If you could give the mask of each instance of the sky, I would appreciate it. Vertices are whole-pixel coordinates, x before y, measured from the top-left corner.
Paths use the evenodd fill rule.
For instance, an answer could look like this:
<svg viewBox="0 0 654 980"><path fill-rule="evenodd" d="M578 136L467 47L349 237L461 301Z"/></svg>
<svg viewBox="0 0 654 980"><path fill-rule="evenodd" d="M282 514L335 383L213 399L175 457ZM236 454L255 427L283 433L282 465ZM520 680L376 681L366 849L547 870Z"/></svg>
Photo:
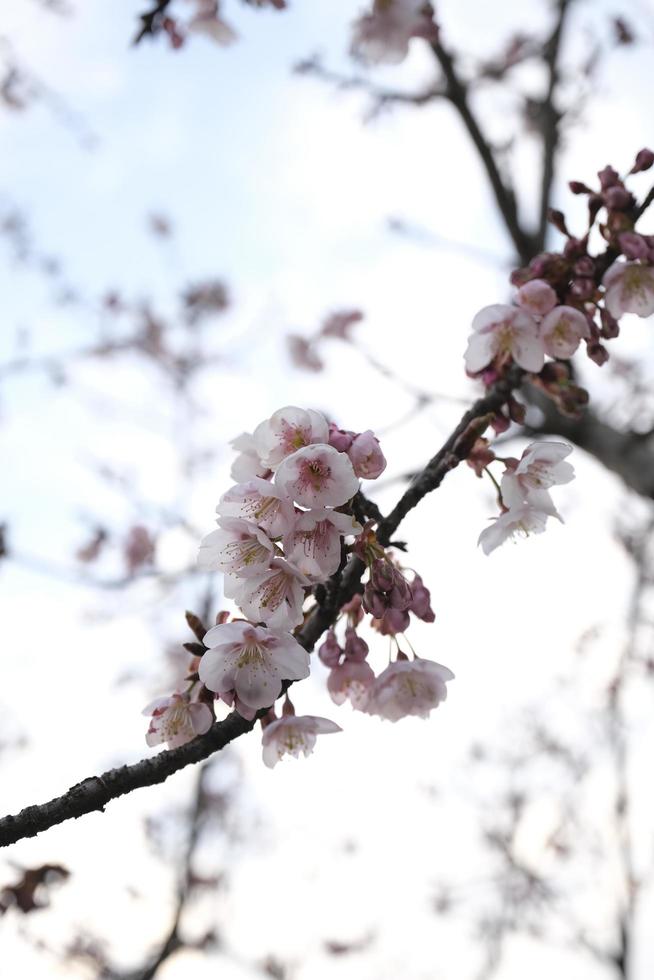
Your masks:
<svg viewBox="0 0 654 980"><path fill-rule="evenodd" d="M378 431L390 468L375 496L383 510L398 494L395 478L431 456L476 390L463 373L462 355L470 321L481 305L506 300L510 248L460 124L444 105L394 110L364 125L366 97L291 73L292 64L318 51L334 70L350 73L349 26L360 6L340 0L295 1L284 14L224 5L240 41L224 50L201 37L174 53L162 41L129 46L140 4L77 2L69 19L24 0L1 13L0 32L18 60L31 68L53 96L22 113L0 112L0 209L24 209L39 254L58 257L67 280L82 286L79 304L54 305L51 284L3 251L0 267L4 328L0 335L0 364L13 357L19 332L29 329L33 351L51 353L84 347L99 327L98 298L115 287L135 301L150 295L171 316L179 288L206 275L226 278L234 303L209 339L222 360L198 377L193 396L204 412L189 431L183 406L152 368L137 359L71 365L70 384L57 389L37 371L6 380L0 393L3 506L18 553L66 568L95 515L116 528L133 518L133 509L94 472L104 462L127 474L134 496L183 513L200 532L211 529L216 498L229 486L230 439L287 403L321 408L347 428ZM332 976L418 980L472 976L480 947L470 939L482 856L479 846L480 815L497 804L499 782L476 780L467 758L471 744L495 745L519 726L519 715L543 707L559 730L592 746L592 712L623 639L631 569L612 532L617 517L641 508L596 462L575 451L576 480L556 497L566 524L486 558L475 543L495 507L492 490L462 466L402 525L411 558L432 591L437 623L410 628L415 649L456 672L448 700L428 722L410 719L396 726L336 708L327 698L320 664L295 696L297 711L334 717L346 731L322 743L312 758L264 770L256 733L233 748L243 771L237 799L246 840L205 860L227 862L232 886L211 908L227 940L228 954L180 954L161 971L162 980L222 973L229 980L260 975L250 964L272 952L293 964L299 980ZM160 593L148 583L108 596L18 562L4 564L0 581L7 669L1 733L28 733L28 749L4 753L3 811L57 794L86 775L145 755L143 705L171 682L161 646L183 631L183 609L197 594L188 586ZM194 774L187 773L12 849L6 862L60 861L75 870L50 911L25 926L54 952L33 949L16 920L4 919L6 975L87 977L55 954L78 927L106 937L113 954L126 968L138 961L166 924L171 871L147 850L141 819L187 803ZM649 92L651 45L611 54L578 125L567 133L556 200L564 202L564 178L588 180L607 162L626 169L639 147L654 144ZM305 375L290 366L284 337L313 330L329 309L361 307L360 345L405 380L444 396L408 424L398 425L412 398L371 369L360 352L332 342L323 375ZM481 57L513 27L546 25L545 5L448 0L438 7L450 43ZM572 968L579 980L601 976L593 961L522 939L512 945L501 975L505 980ZM561 789L545 778L535 795L524 846L534 861L547 860L544 844ZM429 54L415 42L406 63L371 75L380 84L420 90L433 77ZM569 51L571 61L616 5L580 3ZM162 527L158 544L161 561L172 569L193 561L197 539ZM474 898L454 917L433 914L433 894L444 878ZM620 337L619 354L651 361L650 324L637 320ZM484 111L496 139L513 136L515 100L507 97ZM182 450L210 443L215 453L190 481L181 471ZM366 951L334 961L323 950L324 940L354 941L375 936ZM518 187L527 193L534 183L535 156L529 146L517 152ZM654 36L654 8L646 2L624 5L650 43ZM169 216L175 235L158 244L146 228L150 213ZM589 662L580 669L574 643L592 626L600 631ZM651 705L646 696L634 708L640 739L646 739ZM388 231L391 216L425 230L423 236L403 237ZM644 951L636 980L651 975L654 951ZM611 888L611 871L599 866L590 885ZM442 241L472 245L491 256L486 260ZM584 907L598 925L605 911L591 899ZM610 384L592 375L599 397L610 398ZM536 91L542 80L526 73L522 83ZM387 648L377 637L376 663L383 664ZM637 755L635 779L647 762Z"/></svg>

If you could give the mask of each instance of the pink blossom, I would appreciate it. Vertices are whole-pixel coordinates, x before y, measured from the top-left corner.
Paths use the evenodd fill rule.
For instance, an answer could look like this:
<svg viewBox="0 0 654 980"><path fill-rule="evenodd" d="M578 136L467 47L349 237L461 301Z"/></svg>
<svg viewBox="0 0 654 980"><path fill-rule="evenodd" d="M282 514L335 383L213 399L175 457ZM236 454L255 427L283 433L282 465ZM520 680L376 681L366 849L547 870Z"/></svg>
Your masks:
<svg viewBox="0 0 654 980"><path fill-rule="evenodd" d="M298 515L293 529L284 537L284 550L286 558L292 563L306 576L319 580L325 580L338 569L341 559L341 536L360 533L362 527L352 516L325 509L305 511Z"/></svg>
<svg viewBox="0 0 654 980"><path fill-rule="evenodd" d="M647 317L654 313L654 267L643 265L636 262L617 262L607 270L602 281L606 290L605 299L605 305L611 315L618 319L625 313L633 313L640 317Z"/></svg>
<svg viewBox="0 0 654 980"><path fill-rule="evenodd" d="M334 423L330 423L329 428L329 438L328 443L338 451L348 453L356 433L347 430L343 430L339 428Z"/></svg>
<svg viewBox="0 0 654 980"><path fill-rule="evenodd" d="M416 573L411 584L412 599L409 610L420 619L425 622L434 622L435 618L435 614L430 603L431 596L420 575Z"/></svg>
<svg viewBox="0 0 654 980"><path fill-rule="evenodd" d="M343 504L357 493L359 485L348 457L328 445L311 445L298 450L283 460L279 467L275 476L275 484L291 497L300 506L311 508L335 507Z"/></svg>
<svg viewBox="0 0 654 980"><path fill-rule="evenodd" d="M247 578L226 577L224 591L225 596L235 600L248 619L265 622L271 628L287 630L298 626L303 620L304 587L310 585L310 580L288 562L280 558L275 558L267 570Z"/></svg>
<svg viewBox="0 0 654 980"><path fill-rule="evenodd" d="M348 626L345 632L345 646L344 651L346 660L353 662L361 662L365 660L369 653L369 649L368 645L363 638L359 637L354 627Z"/></svg>
<svg viewBox="0 0 654 980"><path fill-rule="evenodd" d="M328 422L321 413L311 410L305 410L292 406L288 406L277 411L269 418L256 427L253 438L256 449L263 462L272 469L276 467L286 457L304 447L318 443L327 443L329 431Z"/></svg>
<svg viewBox="0 0 654 980"><path fill-rule="evenodd" d="M396 64L405 59L409 49L409 41L414 37L422 37L432 41L437 39L437 28L433 18L433 8L424 0L374 0L371 13L364 14L354 23L351 50L353 56L369 64Z"/></svg>
<svg viewBox="0 0 654 980"><path fill-rule="evenodd" d="M385 469L387 462L380 447L379 441L371 430L367 430L355 436L351 446L347 452L356 476L363 479L377 479Z"/></svg>
<svg viewBox="0 0 654 980"><path fill-rule="evenodd" d="M250 710L257 710L272 705L281 692L283 680L299 680L309 676L309 655L289 632L258 627L246 622L239 621L218 625L209 630L203 640L208 649L200 660L199 671L200 679L208 689L221 695L233 691L236 697Z"/></svg>
<svg viewBox="0 0 654 980"><path fill-rule="evenodd" d="M259 574L267 569L274 556L274 545L263 531L255 525L242 519L230 517L223 517L218 520L219 528L209 533L202 541L198 556L198 568L205 570L216 570L245 577Z"/></svg>
<svg viewBox="0 0 654 980"><path fill-rule="evenodd" d="M265 477L269 470L261 461L255 448L252 434L244 432L230 442L231 446L240 452L231 465L230 476L240 484L252 479Z"/></svg>
<svg viewBox="0 0 654 980"><path fill-rule="evenodd" d="M526 503L522 503L493 519L493 523L480 534L478 541L486 556L507 540L542 533L545 529L548 513Z"/></svg>
<svg viewBox="0 0 654 980"><path fill-rule="evenodd" d="M454 679L454 675L447 667L425 659L417 658L412 661L404 659L393 662L377 677L370 691L367 712L393 722L411 714L425 719L447 696L446 682Z"/></svg>
<svg viewBox="0 0 654 980"><path fill-rule="evenodd" d="M484 308L476 314L472 326L474 332L469 339L465 355L466 369L472 374L479 372L498 356L511 356L520 367L531 372L539 372L543 366L545 353L543 343L538 334L538 325L531 315L519 308L500 304L495 304Z"/></svg>
<svg viewBox="0 0 654 980"><path fill-rule="evenodd" d="M358 710L364 710L368 702L370 689L375 680L375 675L367 662L363 661L346 660L341 666L337 666L332 669L327 680L328 691L333 701L339 705L343 704L346 700L350 700L352 707Z"/></svg>
<svg viewBox="0 0 654 980"><path fill-rule="evenodd" d="M294 507L283 489L261 478L252 478L246 482L233 486L221 497L216 510L220 516L240 518L255 524L262 529L272 538L277 538L289 532L294 524Z"/></svg>
<svg viewBox="0 0 654 980"><path fill-rule="evenodd" d="M175 693L171 696L157 698L143 709L143 714L152 716L146 736L147 746L152 746L167 741L169 749L176 748L209 730L213 721L211 709L205 703L191 702L188 694Z"/></svg>
<svg viewBox="0 0 654 980"><path fill-rule="evenodd" d="M517 302L522 309L533 316L545 316L557 303L557 294L550 284L541 279L533 279L521 286L517 293Z"/></svg>
<svg viewBox="0 0 654 980"><path fill-rule="evenodd" d="M313 716L299 716L289 715L276 720L267 725L262 735L263 757L264 764L271 769L286 753L298 758L302 752L307 757L313 750L318 734L327 734L343 731L338 725L329 719Z"/></svg>
<svg viewBox="0 0 654 980"><path fill-rule="evenodd" d="M554 358L565 359L572 357L578 348L582 338L590 338L590 328L586 317L577 309L567 306L557 306L546 315L541 324L541 337L547 354Z"/></svg>
<svg viewBox="0 0 654 980"><path fill-rule="evenodd" d="M534 443L526 447L516 467L511 469L510 473L504 475L513 475L523 489L525 495L530 491L549 490L552 486L566 484L574 480L574 467L564 459L572 452L572 446L563 442L543 441Z"/></svg>

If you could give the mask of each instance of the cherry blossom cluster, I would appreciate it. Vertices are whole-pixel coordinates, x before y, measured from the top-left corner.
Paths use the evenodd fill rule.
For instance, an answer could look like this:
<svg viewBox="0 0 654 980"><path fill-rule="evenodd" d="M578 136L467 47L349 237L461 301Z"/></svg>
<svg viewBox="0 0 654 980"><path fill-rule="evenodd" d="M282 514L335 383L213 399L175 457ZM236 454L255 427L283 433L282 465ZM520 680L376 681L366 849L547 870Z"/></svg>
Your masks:
<svg viewBox="0 0 654 980"><path fill-rule="evenodd" d="M644 318L654 313L654 236L640 234L634 229L640 213L634 196L625 185L627 177L653 167L654 152L642 149L625 179L609 165L598 173L599 186L594 189L576 180L570 183L571 192L588 197L588 225L581 237L571 235L562 212L552 212L551 221L567 238L560 253L543 253L512 274L511 282L517 288L513 303L485 306L474 318L465 356L466 371L490 387L517 366L525 372L530 383L551 398L561 412L576 418L588 401L588 393L575 383L569 361L584 343L587 355L600 366L610 357L603 342L619 335L619 318L627 312ZM545 443L529 445L520 460L504 460L506 469L497 488L501 511L499 517L480 536L479 543L487 554L508 538L543 531L549 516L561 519L548 492L552 486L569 482L573 477L573 468L562 460L572 451L565 443ZM524 423L525 406L511 395L505 411L497 412L491 421L496 432L504 432L512 421ZM480 475L495 458L486 439L479 439L468 461ZM591 231L598 231L607 247L591 255Z"/></svg>
<svg viewBox="0 0 654 980"><path fill-rule="evenodd" d="M352 513L360 479L376 479L387 465L378 441L370 430L361 433L341 429L320 413L289 406L276 412L251 433L243 433L232 444L237 452L230 475L238 482L221 496L217 507L218 527L201 542L198 567L207 571L222 571L225 577L224 594L239 606L243 619L221 612L216 625L206 631L195 617L188 619L200 643L185 644L192 656L186 691L158 699L144 710L151 716L147 744L166 742L173 748L207 731L214 718L214 697L235 708L244 719L259 717L263 726L263 761L271 767L285 754L309 754L318 735L341 731L332 720L313 716L297 716L286 692L281 716L277 719L273 706L289 685L310 675L310 655L294 633L315 606L315 591L343 568L349 552L362 561L368 573L362 594L357 594L336 612L341 641L331 627L318 655L328 669L327 690L336 705L349 701L354 709L392 721L411 715L426 717L447 696L446 684L454 675L447 667L422 658L410 657L401 649L399 640L410 624L411 615L426 622L434 621L429 592L417 572L410 580L392 555L378 542L371 520L362 526ZM377 676L368 662L369 644L356 631L368 613L371 628L391 638L397 656ZM314 598L314 607L305 610L307 600Z"/></svg>

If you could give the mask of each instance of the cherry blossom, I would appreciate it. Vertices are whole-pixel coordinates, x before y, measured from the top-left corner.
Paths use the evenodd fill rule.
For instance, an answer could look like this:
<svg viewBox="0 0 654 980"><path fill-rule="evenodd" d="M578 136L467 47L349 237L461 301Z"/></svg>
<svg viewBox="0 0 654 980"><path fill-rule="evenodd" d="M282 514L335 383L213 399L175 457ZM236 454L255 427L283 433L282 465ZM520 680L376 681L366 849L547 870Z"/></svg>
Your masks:
<svg viewBox="0 0 654 980"><path fill-rule="evenodd" d="M362 479L377 479L385 469L387 462L380 447L379 441L371 430L367 430L355 436L347 453L354 470L355 475Z"/></svg>
<svg viewBox="0 0 654 980"><path fill-rule="evenodd" d="M152 746L166 741L170 749L176 748L209 730L213 721L211 709L205 703L191 702L188 694L176 693L170 696L157 698L143 709L143 714L152 716L146 736L147 745Z"/></svg>
<svg viewBox="0 0 654 980"><path fill-rule="evenodd" d="M262 621L274 629L291 629L299 625L303 619L304 587L310 585L310 580L291 564L282 558L275 558L267 570L247 578L226 577L224 591L225 596L235 600L247 618L258 622Z"/></svg>
<svg viewBox="0 0 654 980"><path fill-rule="evenodd" d="M519 306L533 316L544 316L552 310L557 303L557 294L550 284L541 279L532 279L519 288L516 299Z"/></svg>
<svg viewBox="0 0 654 980"><path fill-rule="evenodd" d="M347 456L328 445L310 445L295 452L283 460L275 474L275 484L290 496L300 506L311 508L335 507L343 504L357 493L359 484L351 463Z"/></svg>
<svg viewBox="0 0 654 980"><path fill-rule="evenodd" d="M188 30L197 33L202 33L221 46L226 46L234 42L238 37L234 30L222 18L219 13L217 0L196 0L197 11L187 24Z"/></svg>
<svg viewBox="0 0 654 980"><path fill-rule="evenodd" d="M209 533L202 541L198 556L198 568L205 570L217 570L246 577L258 574L267 569L274 556L274 545L263 531L254 524L238 518L223 517L218 520L219 528Z"/></svg>
<svg viewBox="0 0 654 980"><path fill-rule="evenodd" d="M582 339L590 337L590 330L588 322L583 313L573 307L565 306L557 306L546 315L541 324L540 332L544 345L546 353L552 357L562 359L570 358L576 352Z"/></svg>
<svg viewBox="0 0 654 980"><path fill-rule="evenodd" d="M478 541L486 556L507 540L542 533L545 529L548 513L536 507L526 503L522 503L493 519L493 523L480 534Z"/></svg>
<svg viewBox="0 0 654 980"><path fill-rule="evenodd" d="M347 660L341 665L335 666L330 672L327 682L327 687L332 700L339 706L349 699L354 709L364 710L368 703L370 690L375 680L375 676L369 664L365 661Z"/></svg>
<svg viewBox="0 0 654 980"><path fill-rule="evenodd" d="M323 508L304 512L298 515L293 529L284 538L284 551L287 558L306 576L324 581L338 569L341 559L341 535L356 534L362 530L361 525L351 516Z"/></svg>
<svg viewBox="0 0 654 980"><path fill-rule="evenodd" d="M267 725L262 735L263 755L263 761L267 767L273 768L276 764L287 753L299 759L300 754L307 756L313 751L318 734L336 733L343 730L334 722L325 718L314 716L299 716L289 715L276 720Z"/></svg>
<svg viewBox="0 0 654 980"><path fill-rule="evenodd" d="M511 468L510 474L518 482L523 490L523 500L530 491L547 490L553 486L566 484L574 480L574 467L564 459L572 452L572 447L568 443L549 441L544 441L530 444L523 452L522 456L515 468Z"/></svg>
<svg viewBox="0 0 654 980"><path fill-rule="evenodd" d="M305 410L292 406L288 406L277 411L268 419L259 424L254 431L253 438L257 452L264 463L271 468L275 468L283 459L296 451L312 444L328 442L329 428L326 418L320 413L312 410Z"/></svg>
<svg viewBox="0 0 654 980"><path fill-rule="evenodd" d="M255 626L247 622L238 621L218 625L209 630L203 640L208 649L200 660L199 677L208 689L219 694L231 692L250 710L257 710L272 705L281 692L283 680L299 680L309 676L309 655L289 632Z"/></svg>
<svg viewBox="0 0 654 980"><path fill-rule="evenodd" d="M294 507L283 489L261 478L252 478L246 482L233 486L221 497L216 510L221 517L237 517L255 524L265 531L271 538L277 538L289 532L294 525Z"/></svg>
<svg viewBox="0 0 654 980"><path fill-rule="evenodd" d="M465 357L467 371L474 374L486 367L498 356L503 357L511 356L520 367L531 372L539 372L543 366L545 353L543 342L539 336L537 323L531 315L517 307L496 304L482 308L475 316L472 326L474 332L469 339Z"/></svg>
<svg viewBox="0 0 654 980"><path fill-rule="evenodd" d="M255 448L253 436L249 433L244 432L231 441L230 445L240 453L231 465L230 476L239 483L243 483L254 478L264 478L269 472L269 468L263 464Z"/></svg>
<svg viewBox="0 0 654 980"><path fill-rule="evenodd" d="M424 718L447 697L446 682L454 679L454 675L450 669L435 662L419 658L414 660L400 659L390 664L376 679L370 690L366 712L394 722L408 715L414 715Z"/></svg>
<svg viewBox="0 0 654 980"><path fill-rule="evenodd" d="M396 64L402 61L408 53L410 40L414 37L422 37L432 41L437 39L437 28L433 20L433 8L424 0L374 0L372 12L363 15L354 23L351 50L352 55L369 64Z"/></svg>
<svg viewBox="0 0 654 980"><path fill-rule="evenodd" d="M616 262L605 274L602 281L606 289L605 302L606 307L611 315L618 319L625 313L633 313L640 317L647 317L654 313L654 267L629 261L627 262Z"/></svg>

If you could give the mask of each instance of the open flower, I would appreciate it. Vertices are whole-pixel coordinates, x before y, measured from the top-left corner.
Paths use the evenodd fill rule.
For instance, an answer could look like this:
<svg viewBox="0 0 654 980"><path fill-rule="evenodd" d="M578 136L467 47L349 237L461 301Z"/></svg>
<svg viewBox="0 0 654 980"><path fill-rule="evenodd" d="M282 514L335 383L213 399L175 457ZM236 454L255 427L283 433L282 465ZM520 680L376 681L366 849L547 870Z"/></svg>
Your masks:
<svg viewBox="0 0 654 980"><path fill-rule="evenodd" d="M605 305L611 315L618 319L625 313L633 313L640 317L647 317L654 313L654 267L631 261L627 262L616 262L606 272L602 281L606 290Z"/></svg>
<svg viewBox="0 0 654 980"><path fill-rule="evenodd" d="M546 315L541 324L540 333L547 354L555 358L568 359L577 351L582 338L590 338L590 329L586 317L577 309L567 306L557 306Z"/></svg>
<svg viewBox="0 0 654 980"><path fill-rule="evenodd" d="M237 517L255 524L262 529L272 538L280 537L292 529L294 521L294 507L283 489L261 478L253 478L245 482L231 487L220 499L216 510L219 515L225 517Z"/></svg>
<svg viewBox="0 0 654 980"><path fill-rule="evenodd" d="M553 486L566 484L574 479L574 467L564 459L572 452L572 446L566 443L551 441L543 441L530 444L524 451L517 467L506 472L502 481L502 494L503 500L505 483L516 482L521 489L522 499L526 500L531 492L547 490ZM507 507L513 506L513 502L504 500Z"/></svg>
<svg viewBox="0 0 654 980"><path fill-rule="evenodd" d="M417 658L413 661L401 659L390 664L376 679L370 690L366 712L394 722L410 714L425 718L447 697L446 683L454 678L454 674L447 667L425 659Z"/></svg>
<svg viewBox="0 0 654 980"><path fill-rule="evenodd" d="M309 655L289 632L259 627L243 621L217 625L209 630L203 640L208 649L200 660L199 671L200 679L209 690L221 694L233 691L241 703L254 710L271 706L280 694L283 680L299 680L309 676Z"/></svg>
<svg viewBox="0 0 654 980"><path fill-rule="evenodd" d="M226 577L224 595L236 601L243 611L246 617L257 622L262 621L272 628L287 630L299 625L303 619L304 587L310 585L310 580L288 562L280 558L275 558L267 570L247 578Z"/></svg>
<svg viewBox="0 0 654 980"><path fill-rule="evenodd" d="M324 580L337 571L341 558L341 535L358 534L362 529L360 524L351 516L323 508L304 512L297 516L295 526L284 539L284 549L286 557L305 575L317 580Z"/></svg>
<svg viewBox="0 0 654 980"><path fill-rule="evenodd" d="M522 368L531 372L539 372L543 366L545 350L542 340L539 336L538 325L532 316L521 308L499 304L495 304L483 308L475 316L472 326L474 332L469 339L465 357L466 368L471 374L475 374L490 364L498 355L509 356Z"/></svg>
<svg viewBox="0 0 654 980"><path fill-rule="evenodd" d="M143 714L152 716L146 736L148 747L164 742L168 743L169 748L176 748L209 730L213 721L213 715L208 705L197 702L191 702L188 694L176 693L170 696L157 698L143 709Z"/></svg>
<svg viewBox="0 0 654 980"><path fill-rule="evenodd" d="M263 531L255 525L239 518L223 517L218 520L219 528L209 533L202 541L198 556L198 568L205 570L216 570L245 577L256 575L267 569L274 555L274 545Z"/></svg>
<svg viewBox="0 0 654 980"><path fill-rule="evenodd" d="M486 556L507 540L519 537L527 537L532 534L538 534L544 532L549 513L530 504L522 503L493 519L493 523L480 534L478 541ZM547 491L541 491L548 496ZM555 512L554 516L558 516Z"/></svg>
<svg viewBox="0 0 654 980"><path fill-rule="evenodd" d="M299 759L300 754L307 756L313 751L318 734L326 734L343 731L338 725L329 719L313 716L292 716L283 717L267 725L262 735L263 757L264 764L271 769L287 753Z"/></svg>
<svg viewBox="0 0 654 980"><path fill-rule="evenodd" d="M327 687L332 700L339 706L349 699L354 709L364 710L368 703L370 690L375 680L375 676L369 664L364 661L346 660L342 665L334 667L330 672L327 682Z"/></svg>
<svg viewBox="0 0 654 980"><path fill-rule="evenodd" d="M287 406L277 411L269 418L256 427L253 437L256 449L263 462L272 469L276 467L283 459L298 450L311 444L328 442L329 432L328 422L321 413L311 410L306 410L292 406Z"/></svg>
<svg viewBox="0 0 654 980"><path fill-rule="evenodd" d="M280 488L300 506L311 508L336 507L345 503L358 491L359 484L351 463L347 456L327 444L307 446L286 457L280 465L275 476L275 484Z"/></svg>
<svg viewBox="0 0 654 980"><path fill-rule="evenodd" d="M230 442L231 446L239 452L232 464L230 472L231 478L241 483L256 477L263 477L270 471L262 462L256 450L252 434L244 432Z"/></svg>

